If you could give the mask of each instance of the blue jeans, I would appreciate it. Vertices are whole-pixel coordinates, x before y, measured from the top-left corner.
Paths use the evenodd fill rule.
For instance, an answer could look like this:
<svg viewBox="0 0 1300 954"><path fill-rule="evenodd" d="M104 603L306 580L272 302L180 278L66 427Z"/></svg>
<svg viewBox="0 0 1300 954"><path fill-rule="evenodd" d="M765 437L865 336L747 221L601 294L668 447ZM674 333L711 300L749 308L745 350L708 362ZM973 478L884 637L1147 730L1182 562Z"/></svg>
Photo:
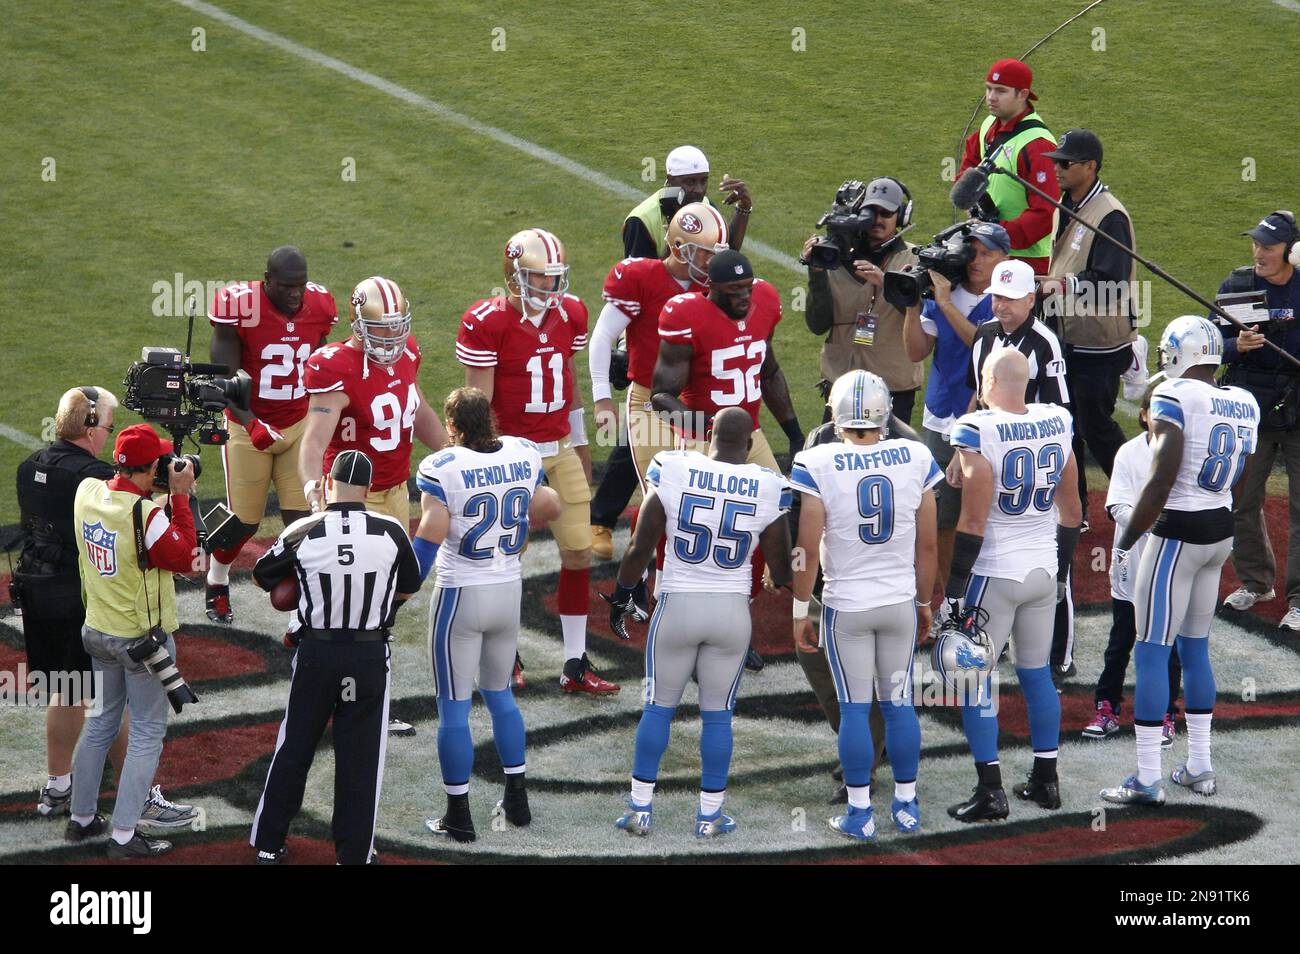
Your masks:
<svg viewBox="0 0 1300 954"><path fill-rule="evenodd" d="M88 626L82 626L82 642L90 655L94 672L102 675L103 696L101 714L88 717L73 761L72 814L82 816L95 814L106 756L120 729L124 707L130 707L127 754L119 773L118 793L111 822L113 828L130 830L136 827L154 778L162 750L170 705L159 679L142 663L137 663L128 656L127 649L138 640L105 634ZM176 650L173 638L169 634L166 648L175 657Z"/></svg>

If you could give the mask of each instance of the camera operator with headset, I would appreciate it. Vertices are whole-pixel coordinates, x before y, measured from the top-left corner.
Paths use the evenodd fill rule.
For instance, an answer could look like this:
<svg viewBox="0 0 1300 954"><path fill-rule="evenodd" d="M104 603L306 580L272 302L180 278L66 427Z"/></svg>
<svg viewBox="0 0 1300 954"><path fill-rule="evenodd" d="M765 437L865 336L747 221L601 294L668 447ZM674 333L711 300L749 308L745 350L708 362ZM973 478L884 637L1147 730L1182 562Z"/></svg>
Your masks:
<svg viewBox="0 0 1300 954"><path fill-rule="evenodd" d="M1288 609L1278 626L1300 632L1300 376L1294 366L1263 344L1266 339L1282 347L1287 353L1300 358L1300 233L1293 213L1281 209L1266 216L1254 228L1241 234L1252 237L1254 265L1235 269L1220 286L1219 294L1263 292L1268 320L1254 324L1247 318L1248 330L1239 332L1236 326L1220 325L1225 335L1223 383L1245 388L1256 398L1262 412L1257 446L1247 459L1244 473L1235 488L1232 562L1242 586L1225 599L1226 607L1241 611L1273 598L1276 564L1262 512L1267 480L1278 452L1282 454L1286 467L1290 505L1290 525L1285 583Z"/></svg>
<svg viewBox="0 0 1300 954"><path fill-rule="evenodd" d="M909 359L903 341L903 311L883 297L885 272L900 270L916 261L914 248L901 237L912 223L912 200L904 184L890 177L877 177L865 186L854 179L839 186L833 206L818 223L828 234L807 239L800 258L809 270L809 296L805 320L811 333L826 336L820 359L822 397L829 397L830 382L852 370L865 369L883 378L890 390L895 414L903 421L910 421L916 394L924 379L924 366Z"/></svg>
<svg viewBox="0 0 1300 954"><path fill-rule="evenodd" d="M136 424L117 435L113 457L116 475L110 480L86 478L77 489L74 506L74 526L80 549L79 564L87 614L81 637L97 674L102 674L102 712L87 719L86 730L74 757L71 814L65 838L76 843L109 832L104 816L96 813L105 757L117 735L125 706L130 711L129 747L120 772L107 857L116 860L155 856L171 850L170 842L144 836L136 828L162 752L169 701L174 709L197 699L175 669L173 632L178 628L173 573L191 571L197 551L189 494L196 478L192 459L172 456L171 442L161 440L148 424ZM149 496L150 487L160 486L160 457L170 498L171 518Z"/></svg>

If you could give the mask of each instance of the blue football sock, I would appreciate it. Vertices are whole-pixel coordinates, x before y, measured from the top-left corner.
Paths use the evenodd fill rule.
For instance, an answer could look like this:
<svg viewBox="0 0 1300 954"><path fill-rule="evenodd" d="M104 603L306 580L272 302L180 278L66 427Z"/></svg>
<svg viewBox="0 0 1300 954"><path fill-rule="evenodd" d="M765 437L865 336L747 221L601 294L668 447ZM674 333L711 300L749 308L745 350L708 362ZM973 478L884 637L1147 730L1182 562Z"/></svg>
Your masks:
<svg viewBox="0 0 1300 954"><path fill-rule="evenodd" d="M1138 641L1134 647L1134 660L1135 670L1134 719L1152 725L1161 725L1169 705L1169 687L1168 662L1172 648L1155 643ZM1191 700L1190 680L1186 679L1187 664L1184 660L1185 686L1185 699Z"/></svg>
<svg viewBox="0 0 1300 954"><path fill-rule="evenodd" d="M469 782L473 766L473 747L468 722L471 700L453 701L439 698L437 702L439 721L437 737L438 756L444 784L451 785L463 785Z"/></svg>
<svg viewBox="0 0 1300 954"><path fill-rule="evenodd" d="M649 702L645 707L636 732L633 776L643 781L656 781L659 763L668 745L671 723L675 708L660 706Z"/></svg>
<svg viewBox="0 0 1300 954"><path fill-rule="evenodd" d="M1052 681L1049 666L1032 669L1017 668L1017 674L1026 703L1032 747L1035 752L1050 752L1058 749L1060 736L1060 698Z"/></svg>
<svg viewBox="0 0 1300 954"><path fill-rule="evenodd" d="M869 723L870 704L866 703L842 703L840 705L840 727L838 735L838 747L845 785L852 787L861 787L869 784L874 752L874 746Z"/></svg>
<svg viewBox="0 0 1300 954"><path fill-rule="evenodd" d="M479 691L491 715L495 745L504 768L511 768L523 765L525 761L525 728L521 713L515 701L512 690L508 687L499 691Z"/></svg>
<svg viewBox="0 0 1300 954"><path fill-rule="evenodd" d="M910 698L899 702L887 701L879 703L885 723L886 747L896 783L908 783L917 779L921 744L921 731L918 716Z"/></svg>
<svg viewBox="0 0 1300 954"><path fill-rule="evenodd" d="M1178 653L1182 666L1184 689L1184 705L1186 710L1194 712L1207 712L1213 709L1216 697L1216 686L1208 651L1209 638L1192 638L1179 635L1176 640Z"/></svg>
<svg viewBox="0 0 1300 954"><path fill-rule="evenodd" d="M700 742L701 768L701 790L707 792L719 792L726 789L730 763L733 749L732 713L729 709L728 710L701 711L702 727Z"/></svg>
<svg viewBox="0 0 1300 954"><path fill-rule="evenodd" d="M990 693L986 691L983 695L983 701L978 705L962 704L961 709L963 727L975 762L994 762L998 760L998 719L990 698Z"/></svg>

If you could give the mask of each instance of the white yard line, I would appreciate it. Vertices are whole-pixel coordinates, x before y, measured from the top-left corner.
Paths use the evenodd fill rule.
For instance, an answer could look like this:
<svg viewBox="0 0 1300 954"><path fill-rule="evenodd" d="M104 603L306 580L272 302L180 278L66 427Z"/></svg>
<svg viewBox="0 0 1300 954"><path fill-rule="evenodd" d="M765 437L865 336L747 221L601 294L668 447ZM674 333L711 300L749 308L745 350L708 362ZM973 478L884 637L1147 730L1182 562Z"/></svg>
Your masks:
<svg viewBox="0 0 1300 954"><path fill-rule="evenodd" d="M0 422L0 436L29 449L37 450L46 446L45 442L24 432Z"/></svg>

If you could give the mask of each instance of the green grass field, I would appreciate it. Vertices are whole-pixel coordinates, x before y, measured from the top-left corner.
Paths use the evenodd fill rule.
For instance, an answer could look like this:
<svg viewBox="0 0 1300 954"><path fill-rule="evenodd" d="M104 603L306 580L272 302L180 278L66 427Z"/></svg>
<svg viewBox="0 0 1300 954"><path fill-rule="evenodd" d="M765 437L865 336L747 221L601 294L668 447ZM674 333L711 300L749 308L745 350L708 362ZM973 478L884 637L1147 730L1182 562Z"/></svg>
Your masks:
<svg viewBox="0 0 1300 954"><path fill-rule="evenodd" d="M179 2L5 3L0 48L8 67L3 142L7 239L0 286L9 341L2 367L8 393L0 411L0 469L7 473L29 452L21 435L41 438L62 390L86 382L115 387L143 344L184 345L184 319L153 315L158 283L259 278L267 250L290 241L306 250L314 278L344 298L357 280L376 272L398 279L413 301L427 395L442 395L463 378L451 352L459 313L499 283L498 252L509 233L534 224L556 231L569 246L575 291L594 304L606 269L621 255L618 231L631 200L429 111L285 51ZM231 1L221 8L243 20L579 163L639 193L655 188L667 150L685 140L705 148L715 170L749 180L756 199L750 237L794 256L842 179L891 173L905 180L916 198L917 241L951 221L944 170L994 57L1018 54L1080 6L1037 0L1017 4L1013 24L985 3L889 3L853 13L836 4L748 4L728 15L708 7L661 10L636 5L372 4ZM1054 131L1087 124L1106 141L1105 179L1132 210L1139 248L1206 294L1249 253L1239 233L1272 208L1295 205L1286 188L1294 174L1286 71L1262 66L1289 61L1300 24L1296 12L1259 0L1229 8L1209 0L1171 6L1110 0L1031 56L1042 113ZM789 306L777 347L805 426L816 422L817 341ZM1157 285L1150 333L1192 306L1172 289ZM802 274L761 259L757 265L790 302ZM0 524L16 521L12 481L0 481ZM219 461L211 454L205 495L217 494ZM195 356L206 358L209 328L196 329ZM656 163L653 183L640 179L647 156ZM793 50L795 29L802 30L807 49ZM355 182L342 177L348 159L355 162Z"/></svg>

